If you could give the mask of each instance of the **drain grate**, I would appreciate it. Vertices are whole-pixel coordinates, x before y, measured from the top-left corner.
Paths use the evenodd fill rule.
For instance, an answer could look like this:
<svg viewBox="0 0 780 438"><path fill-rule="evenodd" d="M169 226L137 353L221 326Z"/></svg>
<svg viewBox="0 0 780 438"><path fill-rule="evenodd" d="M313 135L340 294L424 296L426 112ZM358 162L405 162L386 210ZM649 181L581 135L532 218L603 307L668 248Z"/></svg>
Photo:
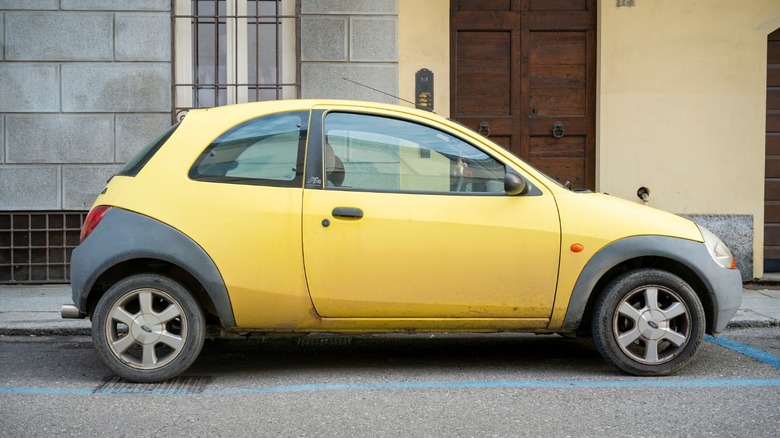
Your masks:
<svg viewBox="0 0 780 438"><path fill-rule="evenodd" d="M338 346L349 346L352 341L352 337L342 336L325 337L309 336L301 338L297 341L298 346L309 347L322 347L324 348Z"/></svg>
<svg viewBox="0 0 780 438"><path fill-rule="evenodd" d="M202 393L205 387L211 381L210 377L194 377L177 377L166 382L154 383L133 383L125 381L117 377L111 378L93 392L96 394L129 394L152 395L181 395L198 394Z"/></svg>

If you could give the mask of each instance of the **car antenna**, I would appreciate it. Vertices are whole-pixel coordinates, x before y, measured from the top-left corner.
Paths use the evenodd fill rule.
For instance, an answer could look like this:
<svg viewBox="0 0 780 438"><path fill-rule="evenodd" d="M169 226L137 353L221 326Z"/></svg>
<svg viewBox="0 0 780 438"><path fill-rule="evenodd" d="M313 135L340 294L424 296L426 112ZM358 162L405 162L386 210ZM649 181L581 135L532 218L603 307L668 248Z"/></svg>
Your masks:
<svg viewBox="0 0 780 438"><path fill-rule="evenodd" d="M360 83L349 79L345 77L341 77L344 80L380 93L397 99L404 102L409 103L415 106L415 108L429 111L433 112L430 110L419 106L414 102L407 100L386 92Z"/></svg>

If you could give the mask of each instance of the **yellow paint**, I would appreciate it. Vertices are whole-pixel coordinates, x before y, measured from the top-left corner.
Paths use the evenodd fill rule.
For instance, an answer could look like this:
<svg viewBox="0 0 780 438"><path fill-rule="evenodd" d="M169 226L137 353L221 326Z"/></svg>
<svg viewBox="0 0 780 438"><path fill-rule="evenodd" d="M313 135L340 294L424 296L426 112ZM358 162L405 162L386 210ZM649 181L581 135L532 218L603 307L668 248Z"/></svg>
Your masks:
<svg viewBox="0 0 780 438"><path fill-rule="evenodd" d="M529 197L434 195L326 191L306 191L304 198L304 236L309 290L319 314L326 317L548 317L555 293L560 236L555 202L551 194ZM329 214L335 206L360 207L364 213L363 219L338 219ZM330 220L330 227L322 227L322 219Z"/></svg>
<svg viewBox="0 0 780 438"><path fill-rule="evenodd" d="M302 197L301 189L198 182L188 179L188 170L202 150L221 133L242 122L264 114L269 105L257 104L190 112L167 143L135 178L115 178L116 182L132 180L127 190L115 191L112 182L107 193L97 199L96 204L108 203L150 216L177 229L197 242L215 262L225 281L238 325L242 327L286 327L297 326L310 319L311 302L306 289L302 255L300 206ZM291 101L284 104L289 109L307 108L305 103Z"/></svg>
<svg viewBox="0 0 780 438"><path fill-rule="evenodd" d="M701 241L700 233L691 222L653 209L600 194L582 194L567 191L484 138L434 114L396 106L346 101L288 101L274 104L257 103L190 112L166 144L136 177L115 177L94 205L113 205L153 217L176 228L202 246L217 265L226 283L239 330L364 332L375 331L488 331L511 330L552 331L560 328L572 288L584 265L597 251L616 239L641 234L665 235ZM437 123L441 130L479 145L504 161L539 189L540 196L484 196L385 194L197 182L187 178L188 170L205 147L228 128L273 110L307 110L318 104L408 119L420 123ZM357 207L365 211L363 219L340 219L331 215L334 207ZM584 245L582 253L567 251L574 242ZM331 222L329 227L321 225L324 218Z"/></svg>
<svg viewBox="0 0 780 438"><path fill-rule="evenodd" d="M434 111L446 117L450 112L450 67L449 44L449 0L398 0L398 29L399 87L400 97L411 101L415 101L415 73L425 67L434 73Z"/></svg>
<svg viewBox="0 0 780 438"><path fill-rule="evenodd" d="M693 222L650 207L640 205L607 195L594 193L580 193L556 190L555 195L558 202L562 227L562 247L567 248L573 243L580 243L585 248L580 252L562 251L558 289L551 327L562 325L571 294L581 271L589 260L600 250L610 243L625 237L645 235L656 235L681 238L696 241L702 241L701 233Z"/></svg>

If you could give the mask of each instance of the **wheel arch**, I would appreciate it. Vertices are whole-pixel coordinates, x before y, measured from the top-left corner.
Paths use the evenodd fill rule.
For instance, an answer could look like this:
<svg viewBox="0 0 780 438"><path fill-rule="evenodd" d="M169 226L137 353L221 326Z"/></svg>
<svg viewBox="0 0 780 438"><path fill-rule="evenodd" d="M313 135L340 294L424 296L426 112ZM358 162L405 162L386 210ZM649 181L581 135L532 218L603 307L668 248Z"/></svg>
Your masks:
<svg viewBox="0 0 780 438"><path fill-rule="evenodd" d="M73 251L71 263L71 283L74 304L85 314L91 314L97 301L113 283L126 276L146 272L162 273L178 281L188 288L202 306L205 312L215 317L210 322L218 323L223 327L235 327L235 321L231 303L224 281L214 262L200 246L187 236L170 226L144 215L113 207L84 242Z"/></svg>
<svg viewBox="0 0 780 438"><path fill-rule="evenodd" d="M623 273L644 268L651 268L660 269L675 274L691 286L701 301L705 312L706 320L706 332L711 333L714 311L712 298L706 287L699 276L686 266L678 261L669 258L656 256L643 256L623 261L610 269L598 280L590 294L577 330L578 334L590 333L590 326L595 304L608 284Z"/></svg>
<svg viewBox="0 0 780 438"><path fill-rule="evenodd" d="M94 281L86 297L86 309L88 315L92 316L97 303L109 288L120 280L137 274L152 273L160 274L178 282L190 292L203 310L206 317L207 325L221 325L219 313L211 297L199 280L184 268L168 261L152 258L136 258L123 261L114 265L101 273Z"/></svg>
<svg viewBox="0 0 780 438"><path fill-rule="evenodd" d="M573 290L564 320L564 329L577 331L578 334L589 335L591 319L594 305L606 286L619 275L628 271L643 268L655 268L665 270L678 276L691 286L701 301L705 312L706 324L706 332L711 334L717 331L715 322L718 312L713 283L706 277L714 265L703 243L663 236L636 236L614 242L603 248L592 257L580 274Z"/></svg>

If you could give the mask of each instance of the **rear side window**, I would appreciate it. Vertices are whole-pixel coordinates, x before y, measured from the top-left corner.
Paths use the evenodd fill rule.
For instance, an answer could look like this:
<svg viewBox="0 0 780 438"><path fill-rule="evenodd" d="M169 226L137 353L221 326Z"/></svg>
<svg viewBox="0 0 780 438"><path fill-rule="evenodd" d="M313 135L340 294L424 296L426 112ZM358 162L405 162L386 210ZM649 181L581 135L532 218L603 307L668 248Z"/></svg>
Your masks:
<svg viewBox="0 0 780 438"><path fill-rule="evenodd" d="M125 165L118 173L118 175L125 176L135 177L138 173L152 157L170 137L178 127L180 123L177 123L150 143L140 151L129 161Z"/></svg>
<svg viewBox="0 0 780 438"><path fill-rule="evenodd" d="M260 117L241 124L225 132L209 145L198 158L189 173L190 178L201 181L286 187L300 187L302 182L304 150L305 146L308 120L308 112L291 112Z"/></svg>

